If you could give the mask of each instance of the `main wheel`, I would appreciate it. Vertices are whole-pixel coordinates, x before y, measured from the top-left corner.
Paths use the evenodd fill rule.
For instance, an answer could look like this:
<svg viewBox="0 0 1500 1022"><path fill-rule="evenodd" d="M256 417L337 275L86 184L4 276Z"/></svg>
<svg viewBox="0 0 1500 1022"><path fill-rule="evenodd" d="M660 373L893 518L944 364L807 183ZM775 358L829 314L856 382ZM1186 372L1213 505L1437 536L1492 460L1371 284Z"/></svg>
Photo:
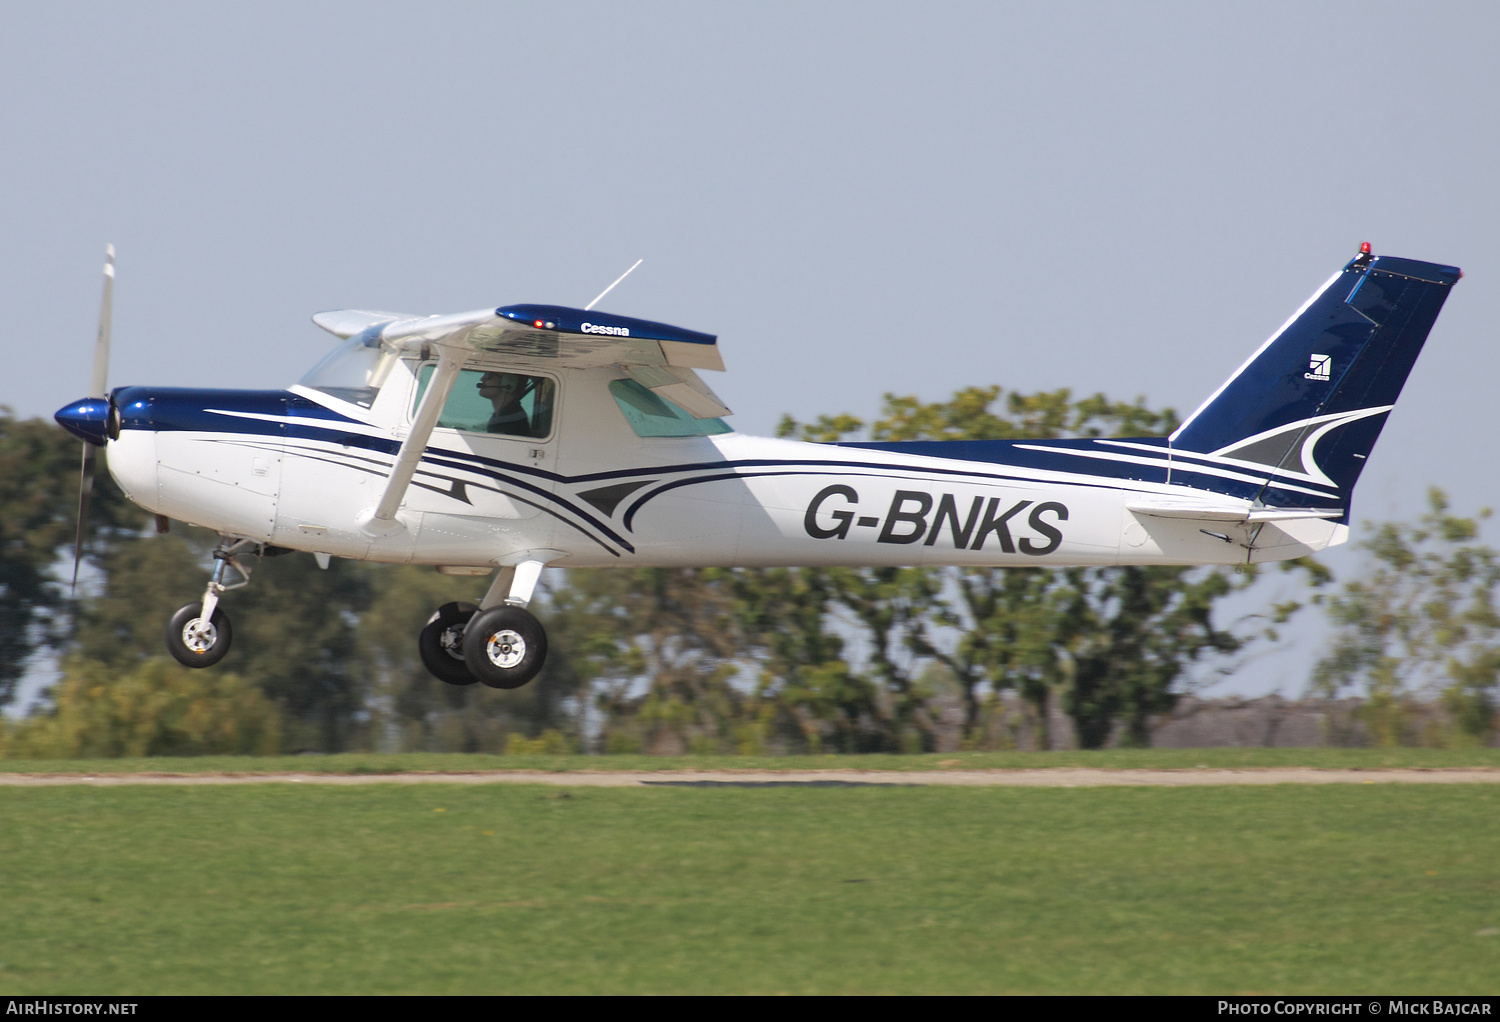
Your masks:
<svg viewBox="0 0 1500 1022"><path fill-rule="evenodd" d="M418 643L421 659L428 671L440 680L451 685L470 685L478 680L469 670L465 662L462 644L465 627L478 609L474 604L454 602L443 605L431 617L420 633Z"/></svg>
<svg viewBox="0 0 1500 1022"><path fill-rule="evenodd" d="M466 630L463 642L464 658L470 672L482 683L492 688L507 689L518 688L530 681L540 670L545 660L547 650L545 633L539 621L525 609L512 606L500 606L479 612Z"/></svg>
<svg viewBox="0 0 1500 1022"><path fill-rule="evenodd" d="M188 667L197 668L208 667L220 661L228 653L232 640L232 628L228 617L221 607L216 607L206 624L201 618L202 602L194 602L178 609L172 616L166 628L166 644L169 652L176 660Z"/></svg>

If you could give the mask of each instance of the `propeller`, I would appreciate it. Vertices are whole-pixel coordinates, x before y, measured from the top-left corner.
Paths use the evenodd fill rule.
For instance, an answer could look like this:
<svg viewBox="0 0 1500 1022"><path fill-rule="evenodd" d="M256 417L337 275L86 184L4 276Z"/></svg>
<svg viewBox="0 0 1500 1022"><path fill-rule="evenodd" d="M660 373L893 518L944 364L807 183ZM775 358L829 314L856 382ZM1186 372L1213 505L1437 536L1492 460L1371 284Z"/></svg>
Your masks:
<svg viewBox="0 0 1500 1022"><path fill-rule="evenodd" d="M112 317L112 296L115 277L115 252L112 244L107 246L100 317L89 390L86 402L74 405L88 404L97 407L96 402L102 400L105 404L106 430L110 412L106 387ZM81 561L87 518L93 490L97 450L103 442L85 437L83 445L72 585L75 590Z"/></svg>

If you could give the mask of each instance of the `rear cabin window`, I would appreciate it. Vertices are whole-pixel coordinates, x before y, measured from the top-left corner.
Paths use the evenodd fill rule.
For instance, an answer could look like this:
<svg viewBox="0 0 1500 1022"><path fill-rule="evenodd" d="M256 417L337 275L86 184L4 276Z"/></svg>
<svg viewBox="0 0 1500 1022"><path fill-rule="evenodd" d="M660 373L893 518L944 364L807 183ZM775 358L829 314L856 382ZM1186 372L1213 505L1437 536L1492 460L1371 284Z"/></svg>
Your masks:
<svg viewBox="0 0 1500 1022"><path fill-rule="evenodd" d="M440 416L437 426L473 432L504 436L541 439L550 435L556 391L556 382L548 377L509 372L461 370ZM411 410L414 417L436 367L429 363L420 368Z"/></svg>
<svg viewBox="0 0 1500 1022"><path fill-rule="evenodd" d="M731 432L732 428L721 418L696 419L689 413L633 380L623 379L611 382L609 388L614 399L635 433L641 437L682 437L716 435Z"/></svg>

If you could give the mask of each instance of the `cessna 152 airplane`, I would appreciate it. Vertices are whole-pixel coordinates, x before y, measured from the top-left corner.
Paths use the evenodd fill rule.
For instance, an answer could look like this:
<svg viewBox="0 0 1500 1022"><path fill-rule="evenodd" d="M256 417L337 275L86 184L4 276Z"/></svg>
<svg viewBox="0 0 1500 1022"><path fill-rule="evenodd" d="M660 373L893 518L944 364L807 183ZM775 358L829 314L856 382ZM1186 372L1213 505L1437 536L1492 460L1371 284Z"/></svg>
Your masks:
<svg viewBox="0 0 1500 1022"><path fill-rule="evenodd" d="M494 575L481 604L449 603L436 611L418 638L423 663L444 682L515 689L536 675L546 656L546 635L528 607L543 566L1089 565L1258 563L1298 557L1346 541L1353 487L1459 271L1449 266L1372 254L1367 243L1168 438L814 444L741 435L723 421L728 410L697 373L724 369L715 336L634 318L550 305L512 305L441 317L352 310L317 314L313 321L342 342L293 387L274 391L126 387L105 391L113 268L111 249L91 393L56 413L57 421L85 441L79 544L96 448L107 447L109 471L129 498L160 517L212 528L221 536L205 593L173 614L165 635L172 656L194 668L218 663L232 642L221 594L248 583L255 557L287 552L430 565L449 575Z"/></svg>

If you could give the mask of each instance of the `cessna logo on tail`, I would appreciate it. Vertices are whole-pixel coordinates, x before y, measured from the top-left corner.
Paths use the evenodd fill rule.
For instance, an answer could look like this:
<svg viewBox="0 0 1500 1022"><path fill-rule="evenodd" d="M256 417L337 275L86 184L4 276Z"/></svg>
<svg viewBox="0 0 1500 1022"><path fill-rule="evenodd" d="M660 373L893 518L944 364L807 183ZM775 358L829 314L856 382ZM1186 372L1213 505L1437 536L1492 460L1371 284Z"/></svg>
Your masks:
<svg viewBox="0 0 1500 1022"><path fill-rule="evenodd" d="M1068 520L1068 507L1056 501L1037 503L1026 499L1007 504L997 497L975 496L962 516L955 495L944 493L937 498L935 511L933 495L922 491L897 490L884 517L857 514L858 493L849 485L837 484L822 489L808 505L803 524L808 535L816 539L847 538L852 528L879 528L877 543L935 545L945 529L956 549L981 550L992 534L1004 553L1021 553L1038 556L1054 552L1062 543L1062 533L1055 523ZM1019 528L1028 509L1023 522L1043 540L1037 543L1030 535L1013 536L1012 527Z"/></svg>
<svg viewBox="0 0 1500 1022"><path fill-rule="evenodd" d="M1331 356L1318 354L1311 354L1309 362L1309 371L1304 373L1304 378L1309 380L1326 381L1331 380Z"/></svg>

